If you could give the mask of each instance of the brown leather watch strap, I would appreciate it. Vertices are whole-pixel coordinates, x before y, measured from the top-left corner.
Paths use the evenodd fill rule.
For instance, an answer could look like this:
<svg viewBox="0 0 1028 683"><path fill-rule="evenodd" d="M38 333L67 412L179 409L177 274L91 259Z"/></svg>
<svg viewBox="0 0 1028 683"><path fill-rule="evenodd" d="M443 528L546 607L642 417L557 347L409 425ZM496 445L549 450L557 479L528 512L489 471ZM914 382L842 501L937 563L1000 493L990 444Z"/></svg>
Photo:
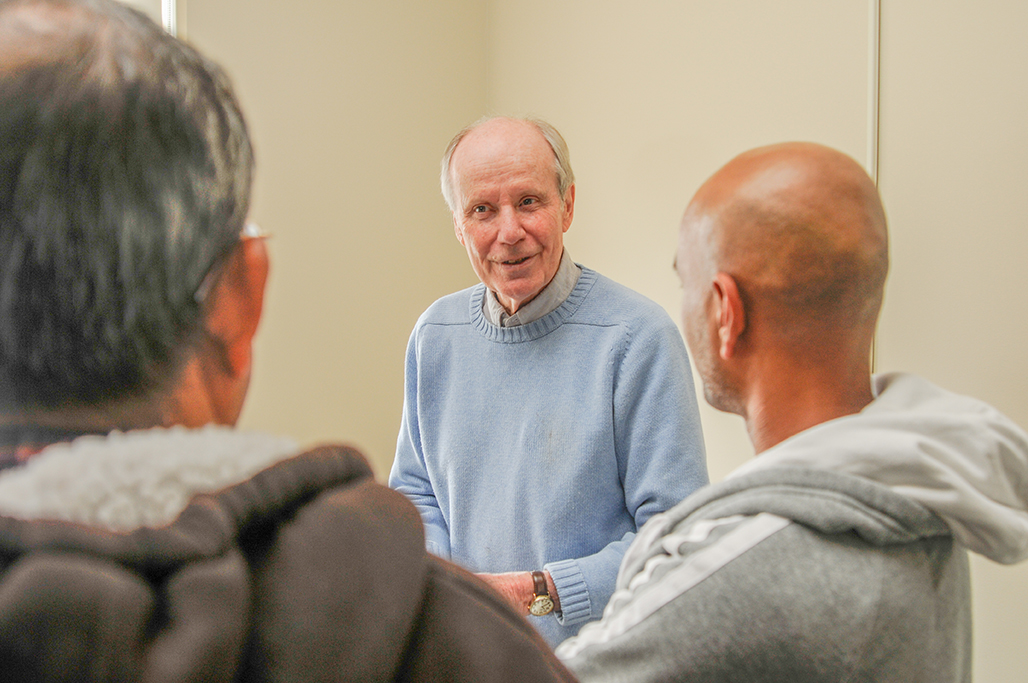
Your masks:
<svg viewBox="0 0 1028 683"><path fill-rule="evenodd" d="M537 596L548 596L548 591L546 579L544 572L539 570L537 570L532 572L532 576L534 583L534 594Z"/></svg>
<svg viewBox="0 0 1028 683"><path fill-rule="evenodd" d="M534 584L534 595L528 606L528 610L530 614L537 617L541 617L551 613L555 606L554 602L548 592L546 574L542 571L536 571L531 572Z"/></svg>

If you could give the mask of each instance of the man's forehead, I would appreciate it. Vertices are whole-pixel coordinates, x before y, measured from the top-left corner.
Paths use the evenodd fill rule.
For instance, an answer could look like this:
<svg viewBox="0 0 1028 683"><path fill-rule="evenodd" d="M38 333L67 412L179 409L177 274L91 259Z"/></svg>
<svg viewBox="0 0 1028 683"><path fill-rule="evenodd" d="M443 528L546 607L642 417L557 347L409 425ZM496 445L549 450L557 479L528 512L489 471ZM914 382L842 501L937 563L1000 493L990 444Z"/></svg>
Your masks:
<svg viewBox="0 0 1028 683"><path fill-rule="evenodd" d="M553 152L543 136L535 126L527 122L504 119L498 119L485 122L468 133L455 149L451 163L454 168L462 167L470 163L482 163L489 160L515 160L532 157L535 162L543 159L554 160Z"/></svg>
<svg viewBox="0 0 1028 683"><path fill-rule="evenodd" d="M556 191L558 186L555 155L543 136L530 123L510 122L516 125L493 126L480 134L478 129L473 130L457 147L451 161L451 171L455 186L461 194L487 192L501 189L509 191L520 189L529 192Z"/></svg>

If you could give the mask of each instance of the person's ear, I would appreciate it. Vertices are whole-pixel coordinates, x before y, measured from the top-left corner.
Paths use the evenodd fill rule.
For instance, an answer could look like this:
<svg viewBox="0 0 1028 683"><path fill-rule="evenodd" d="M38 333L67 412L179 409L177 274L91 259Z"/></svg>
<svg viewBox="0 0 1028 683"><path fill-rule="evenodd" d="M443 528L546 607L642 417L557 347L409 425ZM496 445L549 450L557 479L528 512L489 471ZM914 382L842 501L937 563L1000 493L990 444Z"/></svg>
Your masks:
<svg viewBox="0 0 1028 683"><path fill-rule="evenodd" d="M576 191L576 187L573 183L563 199L564 209L563 224L562 226L563 232L566 232L569 228L573 219Z"/></svg>
<svg viewBox="0 0 1028 683"><path fill-rule="evenodd" d="M718 353L723 360L728 360L736 354L736 350L740 337L746 328L746 311L736 281L731 275L720 271L715 277L712 284L714 297L714 309L713 313L717 327L719 344Z"/></svg>
<svg viewBox="0 0 1028 683"><path fill-rule="evenodd" d="M457 213L453 211L452 217L454 228L455 235L458 240L462 246L466 246L465 241L464 234L459 221L458 220Z"/></svg>
<svg viewBox="0 0 1028 683"><path fill-rule="evenodd" d="M239 378L249 374L252 360L252 342L262 315L265 289L270 266L266 243L262 237L244 237L239 242L225 264L209 299L205 322L206 331L218 344L224 365L223 369L230 377Z"/></svg>

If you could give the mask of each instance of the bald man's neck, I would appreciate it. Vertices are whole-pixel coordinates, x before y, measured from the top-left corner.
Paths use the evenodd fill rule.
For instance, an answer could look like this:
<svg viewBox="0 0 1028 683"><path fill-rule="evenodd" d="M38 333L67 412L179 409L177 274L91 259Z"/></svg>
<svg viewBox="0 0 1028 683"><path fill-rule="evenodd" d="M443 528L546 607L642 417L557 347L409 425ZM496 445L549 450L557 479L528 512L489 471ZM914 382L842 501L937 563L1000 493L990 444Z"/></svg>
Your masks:
<svg viewBox="0 0 1028 683"><path fill-rule="evenodd" d="M826 340L824 345L807 353L789 347L773 351L764 350L749 372L744 401L744 415L749 435L757 454L801 432L828 421L860 412L872 401L870 356L867 348L846 350Z"/></svg>

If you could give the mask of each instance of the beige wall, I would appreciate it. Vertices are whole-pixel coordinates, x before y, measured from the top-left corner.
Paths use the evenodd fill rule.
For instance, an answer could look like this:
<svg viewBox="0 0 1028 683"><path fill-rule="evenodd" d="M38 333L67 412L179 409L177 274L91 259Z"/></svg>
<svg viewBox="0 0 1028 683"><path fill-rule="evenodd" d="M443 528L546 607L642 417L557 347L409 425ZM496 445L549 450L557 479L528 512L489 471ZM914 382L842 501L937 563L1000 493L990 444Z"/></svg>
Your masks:
<svg viewBox="0 0 1028 683"><path fill-rule="evenodd" d="M877 360L882 370L904 369L918 372L953 390L985 398L1023 425L1028 425L1028 269L1025 262L1028 254L1028 114L1028 5L1018 0L993 0L972 4L950 0L923 0L919 2L883 2L880 185L890 220L892 268L880 328ZM979 681L1025 681L1024 650L1028 637L1028 563L1009 569L974 556L975 673Z"/></svg>
<svg viewBox="0 0 1028 683"><path fill-rule="evenodd" d="M578 181L575 221L566 239L574 258L660 302L677 322L679 286L672 267L679 218L694 190L709 174L735 154L753 146L794 139L814 140L835 146L862 160L866 151L868 10L863 2L829 3L818 0L760 3L743 0L671 3L651 0L636 3L552 0L492 1L491 6L490 104L496 111L541 114L560 128L568 140ZM739 418L719 414L701 401L712 479L720 479L753 454Z"/></svg>
<svg viewBox="0 0 1028 683"><path fill-rule="evenodd" d="M568 138L578 179L576 218L567 242L573 257L658 300L677 319L678 288L671 266L678 217L696 186L730 156L755 145L790 139L823 141L869 164L873 37L871 0L710 1L502 0L258 3L241 0L190 0L179 30L229 67L251 119L260 160L254 217L273 233L275 268L265 322L259 335L257 372L242 426L292 433L304 441L353 440L370 454L383 477L391 461L402 398L402 354L410 328L429 301L474 281L437 190L437 159L452 132L483 113L538 114L554 122ZM1028 17L1019 0L886 2L882 12L880 180L892 226L893 266L879 340L879 367L918 371L939 383L990 400L1022 423L1028 423L1028 400L1019 389L1026 376L1028 328L1025 210L1028 56L1020 35ZM1019 646L1028 630L1028 567L1008 569L975 560L977 679L1001 682L1023 678ZM739 420L703 409L712 478L718 479L753 454Z"/></svg>
<svg viewBox="0 0 1028 683"><path fill-rule="evenodd" d="M438 157L453 132L485 107L485 10L473 0L424 3L389 0L362 2L253 3L240 0L192 0L179 31L228 67L248 115L257 150L258 168L253 216L271 234L273 268L264 320L258 338L255 376L241 426L293 434L304 443L345 440L357 444L372 458L380 475L388 472L399 428L404 352L408 336L420 312L440 294L471 284L475 278L456 240L438 188Z"/></svg>

